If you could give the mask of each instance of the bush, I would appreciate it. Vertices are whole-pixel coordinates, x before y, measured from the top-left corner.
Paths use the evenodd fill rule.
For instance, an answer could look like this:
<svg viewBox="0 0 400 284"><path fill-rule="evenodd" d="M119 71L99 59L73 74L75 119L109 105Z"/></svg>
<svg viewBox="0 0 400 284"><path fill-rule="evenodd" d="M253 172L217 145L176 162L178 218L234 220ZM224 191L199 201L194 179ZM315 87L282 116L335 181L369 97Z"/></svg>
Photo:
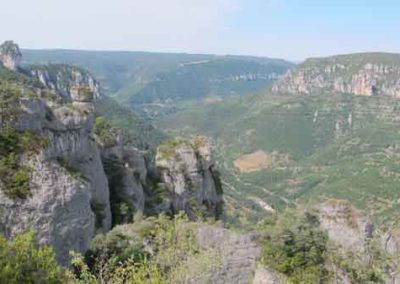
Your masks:
<svg viewBox="0 0 400 284"><path fill-rule="evenodd" d="M143 244L138 237L122 233L123 229L120 227L116 227L115 229L106 234L100 234L95 237L92 241L91 245L85 257L88 264L92 271L95 271L98 266L103 262L113 258L113 257L119 262L124 262L128 260L132 260L136 262L140 262L144 260L146 254L144 251Z"/></svg>
<svg viewBox="0 0 400 284"><path fill-rule="evenodd" d="M27 167L23 167L19 165L17 156L12 152L4 157L0 158L0 179L2 183L2 189L5 195L12 199L21 198L25 198L28 196L30 188L29 185L30 176L30 172Z"/></svg>
<svg viewBox="0 0 400 284"><path fill-rule="evenodd" d="M70 283L72 279L68 276L67 272L56 263L55 256L52 248L47 246L37 247L35 244L35 240L33 232L31 232L18 236L12 242L7 242L4 237L0 237L0 283L14 284L25 283L47 283L51 284L64 283Z"/></svg>
<svg viewBox="0 0 400 284"><path fill-rule="evenodd" d="M327 244L328 238L327 234L320 229L318 219L315 215L307 213L305 216L297 217L294 215L287 214L285 218L279 219L271 224L271 220L268 220L268 224L265 228L267 232L263 241L263 262L266 266L270 267L287 276L291 283L326 283L329 277L329 273L325 267L325 261L327 250Z"/></svg>
<svg viewBox="0 0 400 284"><path fill-rule="evenodd" d="M19 160L20 153L32 153L36 152L47 145L47 140L44 138L38 135L28 131L22 132L18 132L14 129L10 127L7 127L0 132L0 179L3 191L5 195L12 199L21 198L26 198L29 193L29 188L30 170L28 167L20 165Z"/></svg>
<svg viewBox="0 0 400 284"><path fill-rule="evenodd" d="M86 256L86 264L81 256L75 255L73 261L79 283L152 283L156 284L165 283L186 283L191 279L195 279L211 269L210 268L219 264L216 255L211 256L200 250L197 244L194 228L195 223L190 223L183 213L171 218L161 214L158 218L153 217L128 225L118 226L105 235L99 235L93 241L89 251Z"/></svg>

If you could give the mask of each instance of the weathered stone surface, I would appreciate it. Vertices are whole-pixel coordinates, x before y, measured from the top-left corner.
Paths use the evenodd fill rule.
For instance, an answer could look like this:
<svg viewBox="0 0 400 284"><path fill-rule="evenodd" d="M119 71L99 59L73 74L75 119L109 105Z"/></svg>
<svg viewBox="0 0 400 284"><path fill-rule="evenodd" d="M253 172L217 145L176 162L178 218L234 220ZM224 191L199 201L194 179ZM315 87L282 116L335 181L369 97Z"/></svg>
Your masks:
<svg viewBox="0 0 400 284"><path fill-rule="evenodd" d="M374 226L368 216L360 212L347 201L343 200L336 200L332 199L325 202L319 207L321 227L327 231L330 239L336 243L347 249L356 251L363 252L365 248L366 240L372 237L374 232Z"/></svg>
<svg viewBox="0 0 400 284"><path fill-rule="evenodd" d="M218 173L215 167L215 161L210 144L205 137L195 137L192 141L182 140L177 140L163 145L158 148L156 158L156 165L160 172L162 179L166 186L171 196L172 206L175 211L185 211L191 219L196 219L196 211L200 210L218 218L221 213L222 199L222 192L220 186Z"/></svg>
<svg viewBox="0 0 400 284"><path fill-rule="evenodd" d="M77 67L61 64L49 64L51 65L29 66L27 67L32 77L37 79L47 88L56 91L61 96L74 102L83 104L85 103L92 104L94 99L98 98L100 95L100 85L90 73Z"/></svg>
<svg viewBox="0 0 400 284"><path fill-rule="evenodd" d="M98 86L94 79L86 73L72 67L53 68L47 67L36 67L40 72L31 74L38 79L57 96L69 99L73 104L66 104L41 98L28 97L22 98L20 103L23 112L20 116L16 126L17 130L29 130L41 135L46 142L42 149L28 155L24 155L20 162L31 169L30 184L30 195L25 199L10 199L0 193L0 229L9 239L19 233L32 229L36 231L39 243L53 245L59 263L67 264L69 250L84 252L88 247L95 232L107 232L111 227L111 215L108 182L104 172L99 149L93 135L94 104L93 100L98 90ZM85 104L84 108L80 105L74 105L74 102ZM74 90L78 85L79 91Z"/></svg>
<svg viewBox="0 0 400 284"><path fill-rule="evenodd" d="M20 64L22 57L22 55L19 48L17 44L16 44L12 41L7 41L0 45L0 61L3 65L5 67L13 71L17 70Z"/></svg>
<svg viewBox="0 0 400 284"><path fill-rule="evenodd" d="M82 252L87 249L94 234L94 215L90 208L91 196L91 191L89 185L84 181L73 176L56 161L43 160L43 157L39 156L32 160L26 161L30 166L32 170L31 177L31 196L25 200L11 200L5 196L0 192L0 228L7 238L13 237L17 234L33 229L36 232L39 244L51 244L54 248L57 258L60 263L67 263L69 250L73 250Z"/></svg>
<svg viewBox="0 0 400 284"><path fill-rule="evenodd" d="M391 230L383 234L383 235L381 239L382 246L385 250L387 252L391 255L398 256L400 256L400 230Z"/></svg>
<svg viewBox="0 0 400 284"><path fill-rule="evenodd" d="M202 249L209 250L213 250L217 251L216 255L220 257L222 262L220 266L214 267L209 273L205 274L202 283L213 283L218 284L227 283L247 284L252 283L256 269L256 261L260 254L261 250L255 241L257 236L253 234L237 234L223 228L205 225L199 227L197 237L198 244ZM253 282L256 283L267 283L265 282Z"/></svg>
<svg viewBox="0 0 400 284"><path fill-rule="evenodd" d="M283 284L283 283L276 272L270 269L269 269L261 266L257 267L253 281L253 284Z"/></svg>

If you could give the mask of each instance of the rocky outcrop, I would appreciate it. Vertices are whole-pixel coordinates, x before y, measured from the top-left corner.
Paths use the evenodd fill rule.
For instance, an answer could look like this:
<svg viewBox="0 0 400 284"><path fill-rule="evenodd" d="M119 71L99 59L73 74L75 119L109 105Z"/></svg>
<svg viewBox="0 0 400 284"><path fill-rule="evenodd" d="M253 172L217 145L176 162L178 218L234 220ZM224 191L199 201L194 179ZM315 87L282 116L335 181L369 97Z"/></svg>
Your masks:
<svg viewBox="0 0 400 284"><path fill-rule="evenodd" d="M272 90L275 93L292 94L305 94L305 95L329 92L347 93L356 95L375 96L381 95L396 98L400 98L400 55L392 54L366 53L368 54L358 54L308 60L282 77L273 85Z"/></svg>
<svg viewBox="0 0 400 284"><path fill-rule="evenodd" d="M221 260L221 264L215 267L208 273L204 275L204 279L198 283L216 283L220 284L225 283L232 283L245 284L252 283L256 270L258 270L258 275L253 283L281 283L279 282L263 282L260 277L261 267L257 267L256 262L261 252L261 248L257 245L256 240L257 236L254 234L236 234L226 229L213 226L204 225L198 228L197 237L197 241L200 247L205 250L214 250Z"/></svg>
<svg viewBox="0 0 400 284"><path fill-rule="evenodd" d="M165 184L170 196L171 206L174 211L185 211L191 219L195 219L200 215L204 213L208 216L219 218L221 214L222 206L222 190L219 178L219 174L215 167L215 161L211 147L209 142L206 138L197 136L190 141L186 140L175 140L167 142L162 145L157 149L156 162L156 166L160 172L162 180Z"/></svg>
<svg viewBox="0 0 400 284"><path fill-rule="evenodd" d="M0 61L3 65L5 67L13 71L17 70L20 64L22 57L22 55L19 48L17 44L16 44L12 41L7 41L0 45Z"/></svg>
<svg viewBox="0 0 400 284"><path fill-rule="evenodd" d="M374 231L374 225L368 217L367 215L363 214L356 209L348 202L344 200L338 200L332 199L325 202L319 207L321 227L326 230L331 240L346 249L360 252L364 252L367 239L372 238Z"/></svg>
<svg viewBox="0 0 400 284"><path fill-rule="evenodd" d="M391 230L387 232L382 236L381 240L382 246L387 253L394 256L400 256L400 230L396 229L398 230Z"/></svg>
<svg viewBox="0 0 400 284"><path fill-rule="evenodd" d="M80 68L68 65L60 64L50 64L48 65L34 65L26 67L29 73L29 75L35 78L39 81L47 88L55 91L63 98L72 102L78 106L82 105L84 106L88 103L92 103L93 98L97 98L101 95L100 89L100 85L90 73Z"/></svg>

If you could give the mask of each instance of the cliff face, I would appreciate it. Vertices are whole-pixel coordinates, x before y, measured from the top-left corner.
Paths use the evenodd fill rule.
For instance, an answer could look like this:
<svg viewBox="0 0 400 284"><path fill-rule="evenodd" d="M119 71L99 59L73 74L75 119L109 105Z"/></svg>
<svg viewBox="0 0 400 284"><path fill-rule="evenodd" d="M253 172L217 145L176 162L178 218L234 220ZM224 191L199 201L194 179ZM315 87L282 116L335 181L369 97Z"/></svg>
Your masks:
<svg viewBox="0 0 400 284"><path fill-rule="evenodd" d="M0 47L0 61L2 62L3 66L15 72L18 68L22 58L22 55L19 49L18 45L17 45L12 41L5 41Z"/></svg>
<svg viewBox="0 0 400 284"><path fill-rule="evenodd" d="M0 199L0 226L8 238L32 227L37 232L40 243L52 244L61 263L66 263L69 250L85 251L96 230L106 232L111 226L108 185L100 158L99 150L92 136L93 114L88 109L78 108L72 105L64 105L38 98L27 98L20 100L23 112L18 123L18 130L35 132L46 140L46 144L36 155L23 155L20 162L31 169L30 178L30 195L25 199L11 199L6 196L2 195Z"/></svg>
<svg viewBox="0 0 400 284"><path fill-rule="evenodd" d="M29 194L24 198L12 198L0 190L0 229L8 239L31 228L37 233L39 243L52 245L61 263L67 263L69 251L73 250L83 252L87 249L95 232L107 232L111 227L111 215L108 183L100 156L100 152L93 135L94 109L94 98L98 93L98 84L89 74L73 67L61 66L42 66L29 70L20 70L25 74L30 74L32 79L38 79L45 87L33 88L21 85L15 88L21 93L18 101L20 112L14 126L17 133L32 133L45 142L39 150L33 153L24 152L19 155L19 164L29 169ZM14 45L13 54L18 54L13 65L1 58L4 65L13 70L20 58L18 46Z"/></svg>
<svg viewBox="0 0 400 284"><path fill-rule="evenodd" d="M221 214L222 200L222 192L218 172L215 168L215 160L209 142L203 137L195 137L192 141L182 140L176 140L166 143L158 148L156 158L156 165L160 172L162 180L165 184L170 195L171 208L175 211L185 211L191 219L196 219L199 212L207 212L208 215L218 218Z"/></svg>
<svg viewBox="0 0 400 284"><path fill-rule="evenodd" d="M291 70L273 85L272 90L275 93L292 94L307 94L326 92L335 92L369 96L382 95L396 98L400 97L400 55L390 54L377 54L358 54L332 57L323 59L310 59L296 68Z"/></svg>
<svg viewBox="0 0 400 284"><path fill-rule="evenodd" d="M58 64L50 64L48 65L36 65L28 66L27 69L31 76L35 78L43 84L47 88L56 91L58 95L59 95L66 99L71 100L77 105L80 103L91 103L94 98L98 98L100 95L100 88L99 84L90 73L82 69L68 65Z"/></svg>

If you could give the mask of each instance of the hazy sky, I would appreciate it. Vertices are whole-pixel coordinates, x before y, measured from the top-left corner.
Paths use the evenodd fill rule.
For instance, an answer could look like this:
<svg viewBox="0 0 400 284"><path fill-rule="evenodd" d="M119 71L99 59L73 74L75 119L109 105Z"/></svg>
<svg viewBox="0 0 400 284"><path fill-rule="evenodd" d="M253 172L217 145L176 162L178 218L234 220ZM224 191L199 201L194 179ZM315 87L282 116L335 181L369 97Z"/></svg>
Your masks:
<svg viewBox="0 0 400 284"><path fill-rule="evenodd" d="M170 51L197 53L240 54L276 57L298 60L308 57L352 52L371 51L381 51L400 52L400 0L394 0L0 0L0 40L13 39L24 48L67 48L80 49Z"/></svg>

